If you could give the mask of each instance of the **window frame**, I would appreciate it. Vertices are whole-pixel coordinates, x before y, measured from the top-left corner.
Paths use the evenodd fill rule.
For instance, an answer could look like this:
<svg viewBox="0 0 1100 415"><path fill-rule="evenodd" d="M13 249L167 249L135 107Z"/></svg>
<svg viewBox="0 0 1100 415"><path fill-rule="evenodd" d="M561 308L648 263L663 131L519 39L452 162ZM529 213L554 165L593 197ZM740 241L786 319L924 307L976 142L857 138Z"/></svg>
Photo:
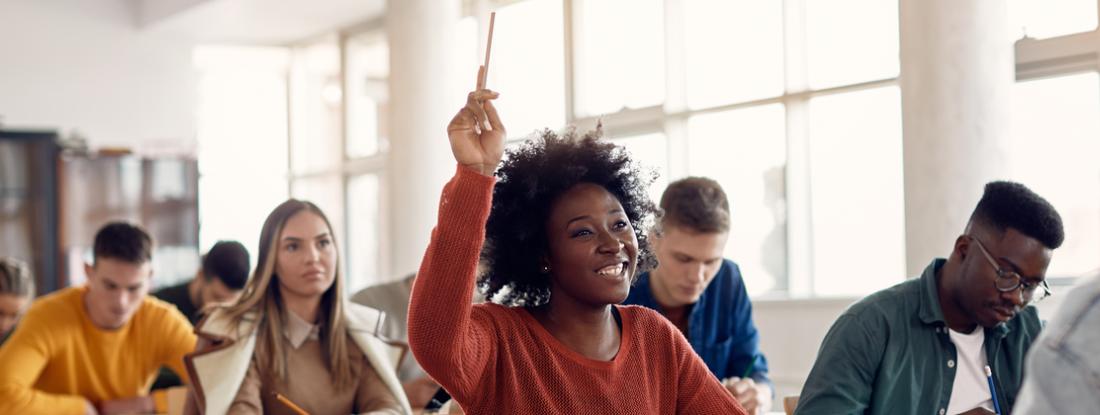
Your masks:
<svg viewBox="0 0 1100 415"><path fill-rule="evenodd" d="M1100 24L1094 30L1040 39L1023 36L1014 42L1015 70L1015 83L1092 72L1100 74ZM1046 281L1051 287L1062 288L1073 286L1080 276L1066 275L1048 275ZM1097 5L1098 22L1100 22L1100 0Z"/></svg>
<svg viewBox="0 0 1100 415"><path fill-rule="evenodd" d="M329 39L334 39L339 49L339 85L342 92L340 102L340 127L336 145L339 147L341 156L327 165L324 169L306 172L296 172L290 154L296 139L293 129L288 128L287 193L292 195L295 184L301 181L316 178L337 176L339 181L341 211L338 217L331 220L343 225L338 231L343 237L339 239L340 269L350 294L351 290L387 281L392 275L387 247L388 213L388 146L380 141L378 150L374 153L363 157L350 157L347 148L350 117L347 90L349 67L349 41L358 36L379 34L388 41L384 16L364 21L323 35L305 39L286 45L291 50ZM360 175L375 175L378 179L378 197L376 201L379 214L377 232L379 242L375 260L376 268L374 275L355 276L349 275L350 265L363 255L350 255L348 241L352 231L350 222L349 187L352 178ZM291 88L290 76L288 72L288 123L293 124L294 120L290 113L295 97Z"/></svg>

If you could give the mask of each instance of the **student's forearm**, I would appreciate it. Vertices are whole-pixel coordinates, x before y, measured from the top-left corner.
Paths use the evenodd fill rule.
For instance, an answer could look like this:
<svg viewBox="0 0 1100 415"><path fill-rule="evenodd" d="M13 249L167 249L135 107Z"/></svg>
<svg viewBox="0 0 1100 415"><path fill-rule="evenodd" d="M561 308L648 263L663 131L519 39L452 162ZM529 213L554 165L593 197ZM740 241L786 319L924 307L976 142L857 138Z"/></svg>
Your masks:
<svg viewBox="0 0 1100 415"><path fill-rule="evenodd" d="M40 413L81 415L86 413L86 398L76 395L70 395L50 394L35 390L27 386L9 385L0 386L0 414L26 414Z"/></svg>
<svg viewBox="0 0 1100 415"><path fill-rule="evenodd" d="M167 404L162 407L157 407L155 399L151 396L142 396L138 397L110 400L102 402L98 405L98 411L100 415L117 415L130 414L153 413L163 413L167 412Z"/></svg>

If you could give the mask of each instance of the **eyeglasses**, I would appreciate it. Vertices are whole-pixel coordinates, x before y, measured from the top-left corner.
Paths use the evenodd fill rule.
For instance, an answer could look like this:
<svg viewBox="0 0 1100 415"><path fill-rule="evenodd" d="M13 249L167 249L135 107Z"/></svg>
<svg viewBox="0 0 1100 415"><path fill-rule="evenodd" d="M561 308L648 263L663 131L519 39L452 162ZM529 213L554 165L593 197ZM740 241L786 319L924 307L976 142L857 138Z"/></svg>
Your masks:
<svg viewBox="0 0 1100 415"><path fill-rule="evenodd" d="M990 264L993 266L997 274L997 278L994 283L995 288L1001 292L1010 292L1021 288L1020 296L1024 305L1040 301L1045 298L1051 295L1049 287L1045 281L1041 281L1037 283L1028 283L1017 273L1013 271L1003 269L1001 267L978 239L971 236L970 238L974 241ZM1037 290L1040 294L1036 297Z"/></svg>

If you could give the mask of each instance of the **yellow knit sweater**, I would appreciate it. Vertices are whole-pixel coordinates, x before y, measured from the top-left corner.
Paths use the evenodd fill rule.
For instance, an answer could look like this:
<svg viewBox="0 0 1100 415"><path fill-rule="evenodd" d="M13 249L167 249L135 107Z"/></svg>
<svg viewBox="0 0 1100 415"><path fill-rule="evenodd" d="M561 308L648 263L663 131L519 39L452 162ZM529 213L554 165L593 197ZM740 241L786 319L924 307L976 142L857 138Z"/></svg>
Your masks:
<svg viewBox="0 0 1100 415"><path fill-rule="evenodd" d="M160 367L167 366L185 378L183 356L194 350L196 338L188 321L174 306L148 296L127 324L116 330L104 330L95 326L86 314L82 299L87 287L73 287L58 291L35 301L14 333L0 349L0 414L83 414L86 400L96 403L106 400L146 396L154 376ZM158 413L165 410L166 400L162 394L155 397Z"/></svg>

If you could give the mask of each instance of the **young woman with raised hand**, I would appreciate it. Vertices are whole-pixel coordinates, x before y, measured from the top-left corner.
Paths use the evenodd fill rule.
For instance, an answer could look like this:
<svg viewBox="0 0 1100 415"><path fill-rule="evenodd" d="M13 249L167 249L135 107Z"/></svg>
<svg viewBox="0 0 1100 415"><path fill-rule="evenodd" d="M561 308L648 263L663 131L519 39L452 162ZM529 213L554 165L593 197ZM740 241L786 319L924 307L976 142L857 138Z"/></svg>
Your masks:
<svg viewBox="0 0 1100 415"><path fill-rule="evenodd" d="M469 93L467 102L446 128L458 170L442 191L437 224L413 289L409 318L409 342L419 363L469 413L692 413L745 414L709 371L677 329L656 312L641 307L616 305L626 298L635 275L655 264L641 229L654 208L645 191L649 181L622 148L598 139L599 131L581 136L571 132L558 135L548 131L517 149L501 164L505 129L492 103L499 94L483 89ZM470 304L480 257L488 269L480 281L494 303Z"/></svg>

